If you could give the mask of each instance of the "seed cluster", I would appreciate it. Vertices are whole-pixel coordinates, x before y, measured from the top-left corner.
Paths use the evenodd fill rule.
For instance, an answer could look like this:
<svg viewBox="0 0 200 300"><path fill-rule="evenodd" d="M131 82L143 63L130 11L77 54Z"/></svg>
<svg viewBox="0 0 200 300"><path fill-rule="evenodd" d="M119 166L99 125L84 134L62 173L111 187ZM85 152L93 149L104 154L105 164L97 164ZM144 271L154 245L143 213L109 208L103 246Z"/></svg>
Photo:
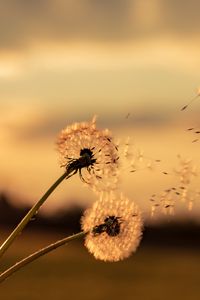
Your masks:
<svg viewBox="0 0 200 300"><path fill-rule="evenodd" d="M136 251L141 239L143 223L142 220L141 213L137 205L132 201L122 195L117 196L115 193L107 193L105 194L101 194L100 199L94 203L92 207L86 210L81 222L82 224L82 229L88 233L85 240L85 244L89 251L98 259L106 261L118 261L123 259L129 257L132 252Z"/></svg>
<svg viewBox="0 0 200 300"><path fill-rule="evenodd" d="M191 159L185 159L178 155L178 167L171 173L176 175L178 180L176 185L165 188L162 192L158 194L154 194L150 197L151 207L151 217L153 217L157 214L163 213L169 215L174 215L176 206L181 202L185 203L188 210L192 210L193 207L196 200L200 198L200 194L198 190L194 190L192 187L193 178L197 176L197 170L193 163Z"/></svg>
<svg viewBox="0 0 200 300"><path fill-rule="evenodd" d="M73 175L78 172L82 181L89 185L93 190L97 191L115 189L118 181L118 169L119 161L118 148L114 142L111 134L107 129L103 130L98 130L96 127L96 120L94 117L91 122L76 123L62 130L57 140L57 144L60 155L60 165L68 170Z"/></svg>
<svg viewBox="0 0 200 300"><path fill-rule="evenodd" d="M100 224L101 225L97 225L92 229L92 233L95 235L98 235L104 232L105 232L110 236L117 236L120 232L120 223L119 221L120 217L113 216L109 216L105 218L104 223Z"/></svg>

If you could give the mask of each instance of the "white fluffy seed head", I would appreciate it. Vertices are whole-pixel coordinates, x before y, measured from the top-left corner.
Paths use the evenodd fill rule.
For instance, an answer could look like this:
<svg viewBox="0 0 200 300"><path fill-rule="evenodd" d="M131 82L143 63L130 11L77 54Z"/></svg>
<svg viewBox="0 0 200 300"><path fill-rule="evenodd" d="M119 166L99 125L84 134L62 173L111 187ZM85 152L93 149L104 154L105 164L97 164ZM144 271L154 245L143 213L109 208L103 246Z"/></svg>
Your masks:
<svg viewBox="0 0 200 300"><path fill-rule="evenodd" d="M108 129L102 130L98 130L96 127L96 117L94 117L91 122L87 122L75 123L70 126L68 126L63 130L61 132L57 140L57 147L60 154L60 166L67 168L71 162L80 159L80 151L84 149L91 149L93 156L92 158L96 160L94 164L88 168L86 167L81 168L81 174L85 182L91 186L95 190L101 190L114 189L116 186L118 175L118 148L112 140L112 135Z"/></svg>
<svg viewBox="0 0 200 300"><path fill-rule="evenodd" d="M132 201L122 195L118 196L113 193L105 194L102 193L100 199L94 203L92 207L86 210L82 218L81 222L83 231L88 232L85 239L85 245L89 251L89 252L93 254L95 258L100 260L112 262L122 260L130 256L131 253L136 251L141 239L142 233L143 222L142 221L141 213L137 205ZM93 229L97 226L105 223L105 219L110 216L114 216L119 219L120 229L119 233L115 236L110 236L107 232L103 232L99 234L94 234Z"/></svg>

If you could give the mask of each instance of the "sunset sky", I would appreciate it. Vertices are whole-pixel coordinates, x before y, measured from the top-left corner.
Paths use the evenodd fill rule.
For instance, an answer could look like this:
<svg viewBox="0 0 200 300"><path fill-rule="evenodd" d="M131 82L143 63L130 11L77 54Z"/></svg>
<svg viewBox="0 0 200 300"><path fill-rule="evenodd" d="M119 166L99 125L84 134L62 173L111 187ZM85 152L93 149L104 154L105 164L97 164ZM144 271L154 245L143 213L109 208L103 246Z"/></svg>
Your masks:
<svg viewBox="0 0 200 300"><path fill-rule="evenodd" d="M1 163L0 174L0 190L7 191L19 199L33 203L62 172L58 166L54 143L59 130L71 122L91 119L94 114L98 114L98 123L100 127L108 127L113 130L115 136L125 137L128 133L143 151L152 157L160 156L164 162L160 168L173 168L178 153L194 159L194 163L198 165L199 144L191 144L193 137L184 131L191 126L199 127L198 116L200 109L200 100L195 102L183 113L179 109L197 94L200 83L200 2L195 0L188 1L156 0L55 0L30 1L20 0L0 0L0 139L1 143L0 156ZM50 200L49 208L56 202L57 206L70 200L86 201L94 196L88 191L82 197L84 190L78 180L74 179L69 183L65 183ZM127 175L127 193L134 198L140 197L144 207L146 197L158 188L155 182L145 193L140 175L136 178ZM141 188L137 187L133 190L134 183L140 180ZM149 185L147 172L145 184ZM81 191L76 188L79 183Z"/></svg>

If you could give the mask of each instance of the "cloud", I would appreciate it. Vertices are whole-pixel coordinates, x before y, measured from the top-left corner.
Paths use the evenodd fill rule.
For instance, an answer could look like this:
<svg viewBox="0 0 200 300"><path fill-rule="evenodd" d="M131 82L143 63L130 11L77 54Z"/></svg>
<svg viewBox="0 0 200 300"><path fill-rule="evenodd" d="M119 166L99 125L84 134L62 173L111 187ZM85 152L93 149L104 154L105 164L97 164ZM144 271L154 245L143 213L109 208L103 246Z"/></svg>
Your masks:
<svg viewBox="0 0 200 300"><path fill-rule="evenodd" d="M200 6L200 2L195 0L188 1L184 1L178 0L179 1L168 0L162 1L163 13L163 26L169 29L168 30L168 31L176 34L182 35L199 34L200 32L200 20L199 16Z"/></svg>
<svg viewBox="0 0 200 300"><path fill-rule="evenodd" d="M197 0L185 1L179 0L175 1L171 0L151 0L151 2L143 0L84 0L69 1L59 0L26 1L24 0L1 0L0 21L0 49L22 49L37 41L43 42L48 41L58 42L59 41L66 42L76 40L108 42L115 42L125 40L132 40L166 33L179 35L192 34L199 34L200 30L200 20L199 18L200 4Z"/></svg>
<svg viewBox="0 0 200 300"><path fill-rule="evenodd" d="M126 29L123 25L127 24L126 18L128 5L131 1L127 0L93 1L88 0L83 2L79 0L75 1L70 0L68 1L57 0L41 1L11 1L1 0L0 21L0 47L5 49L14 47L21 48L35 40L40 39L54 40L85 39L106 39L124 37Z"/></svg>

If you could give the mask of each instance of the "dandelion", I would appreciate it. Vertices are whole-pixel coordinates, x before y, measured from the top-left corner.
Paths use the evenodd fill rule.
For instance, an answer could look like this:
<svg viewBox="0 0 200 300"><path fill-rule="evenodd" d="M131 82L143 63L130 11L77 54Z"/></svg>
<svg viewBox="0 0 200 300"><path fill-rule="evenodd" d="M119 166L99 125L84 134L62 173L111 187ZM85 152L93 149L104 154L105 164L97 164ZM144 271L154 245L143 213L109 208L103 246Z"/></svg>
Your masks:
<svg viewBox="0 0 200 300"><path fill-rule="evenodd" d="M140 242L142 234L142 220L140 211L136 204L122 195L118 197L113 193L108 193L106 194L101 194L100 199L93 204L92 208L87 209L81 221L84 232L88 232L85 239L85 246L88 248L89 252L93 254L96 259L107 261L118 261L123 259L129 257L132 252L135 252Z"/></svg>
<svg viewBox="0 0 200 300"><path fill-rule="evenodd" d="M62 130L57 140L58 150L60 154L60 165L68 170L71 176L78 172L81 180L95 189L105 189L113 187L114 188L117 182L118 168L118 162L119 158L118 153L118 148L112 140L111 133L107 129L103 130L98 130L96 127L96 118L94 117L91 122L74 123Z"/></svg>

